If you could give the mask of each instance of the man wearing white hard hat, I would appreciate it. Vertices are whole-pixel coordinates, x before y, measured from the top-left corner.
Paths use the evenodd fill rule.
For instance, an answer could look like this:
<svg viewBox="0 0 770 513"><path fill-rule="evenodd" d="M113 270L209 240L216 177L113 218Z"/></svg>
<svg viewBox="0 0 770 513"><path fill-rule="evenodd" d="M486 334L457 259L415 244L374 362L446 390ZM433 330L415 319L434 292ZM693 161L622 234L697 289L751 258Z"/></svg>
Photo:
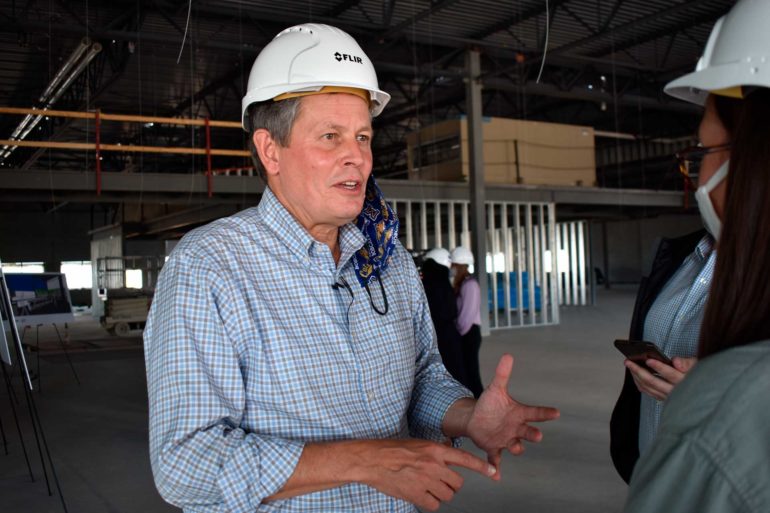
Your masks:
<svg viewBox="0 0 770 513"><path fill-rule="evenodd" d="M513 359L505 355L489 388L477 403L446 371L437 352L430 315L412 258L398 241L398 220L372 178L371 121L386 106L390 95L380 90L373 66L358 44L345 32L325 25L305 24L284 30L260 53L253 67L243 102L243 125L249 133L257 167L268 185L258 206L192 231L176 247L161 274L145 334L150 411L150 450L155 483L165 500L195 512L314 511L415 511L415 505L432 510L462 487L462 477L450 467L465 466L498 481L502 450L521 453L524 441L539 441L542 434L528 423L558 417L555 409L518 404L506 392ZM466 435L488 454L488 462L444 443Z"/></svg>
<svg viewBox="0 0 770 513"><path fill-rule="evenodd" d="M766 0L740 0L713 28L696 70L666 85L667 94L704 106L698 133L701 160L696 198L705 225L715 240L716 261L697 345L697 363L673 389L665 400L655 439L641 456L633 471L625 512L630 513L674 512L681 513L756 513L770 511L770 325L770 279L766 269L770 258L770 144L770 34L766 28L770 15L770 3ZM652 381L641 375L640 386L647 387Z"/></svg>

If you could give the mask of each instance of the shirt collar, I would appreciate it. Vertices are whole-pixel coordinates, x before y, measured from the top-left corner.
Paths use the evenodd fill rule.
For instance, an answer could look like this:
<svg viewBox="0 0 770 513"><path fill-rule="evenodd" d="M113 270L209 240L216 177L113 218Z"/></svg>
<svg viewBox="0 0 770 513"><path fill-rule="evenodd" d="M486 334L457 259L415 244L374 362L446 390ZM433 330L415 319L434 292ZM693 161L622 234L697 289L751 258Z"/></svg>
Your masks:
<svg viewBox="0 0 770 513"><path fill-rule="evenodd" d="M714 240L711 235L707 234L700 241L696 247L695 252L699 259L702 260L708 259L714 250Z"/></svg>
<svg viewBox="0 0 770 513"><path fill-rule="evenodd" d="M266 187L257 208L259 217L262 223L275 234L277 238L284 242L291 251L302 258L313 257L316 253L313 246L323 244L315 240L307 231L280 202L268 186ZM340 265L346 263L352 256L357 251L364 245L365 237L353 223L347 223L341 227L338 235L341 253Z"/></svg>

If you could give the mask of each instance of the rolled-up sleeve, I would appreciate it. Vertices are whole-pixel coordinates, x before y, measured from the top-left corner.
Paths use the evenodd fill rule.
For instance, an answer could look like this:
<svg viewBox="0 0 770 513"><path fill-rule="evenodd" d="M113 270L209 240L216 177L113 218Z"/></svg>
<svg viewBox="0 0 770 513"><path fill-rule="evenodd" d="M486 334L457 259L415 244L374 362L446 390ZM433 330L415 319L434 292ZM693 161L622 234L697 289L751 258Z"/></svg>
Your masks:
<svg viewBox="0 0 770 513"><path fill-rule="evenodd" d="M246 402L244 382L237 348L228 335L220 310L231 307L229 293L220 276L195 257L177 250L166 264L160 276L144 336L149 398L150 448L152 468L157 488L164 499L177 506L192 510L206 506L220 505L230 512L254 512L263 500L281 489L294 471L304 447L303 443L245 431L242 424Z"/></svg>
<svg viewBox="0 0 770 513"><path fill-rule="evenodd" d="M436 441L442 441L447 439L442 430L442 423L448 409L459 399L474 396L450 375L444 366L437 348L435 330L431 319L430 312L423 288L419 284L419 277L415 269L411 266L414 276L410 277L419 285L413 289L413 325L416 343L416 361L414 386L408 414L411 436ZM459 440L453 442L458 445Z"/></svg>

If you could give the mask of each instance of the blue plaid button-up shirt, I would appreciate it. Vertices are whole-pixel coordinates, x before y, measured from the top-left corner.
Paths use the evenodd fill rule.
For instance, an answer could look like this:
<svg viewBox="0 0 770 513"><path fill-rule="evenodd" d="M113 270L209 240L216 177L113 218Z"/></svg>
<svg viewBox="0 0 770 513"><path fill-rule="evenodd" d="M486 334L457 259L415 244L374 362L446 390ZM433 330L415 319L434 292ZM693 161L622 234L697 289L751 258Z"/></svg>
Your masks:
<svg viewBox="0 0 770 513"><path fill-rule="evenodd" d="M644 328L644 339L654 343L669 357L692 357L697 355L700 330L705 310L716 260L716 252L713 248L713 239L707 234L698 244L692 254L686 258L658 295L646 316ZM639 447L640 455L645 453L651 446L657 432L664 403L642 393L640 406Z"/></svg>
<svg viewBox="0 0 770 513"><path fill-rule="evenodd" d="M355 277L351 257L364 243L362 233L352 224L341 227L339 237L342 255L337 266L328 247L313 240L267 189L259 205L190 232L176 247L161 273L144 335L149 395L151 461L156 484L164 499L191 512L269 512L416 511L411 504L388 497L363 484L353 484L268 503L261 501L280 490L293 472L306 442L415 437L442 441L441 422L451 404L470 393L450 377L440 361L427 302L410 254L399 244L382 279L390 308L386 316L377 315ZM384 305L379 286L373 286L371 297L381 311ZM348 282L352 291L331 285Z"/></svg>

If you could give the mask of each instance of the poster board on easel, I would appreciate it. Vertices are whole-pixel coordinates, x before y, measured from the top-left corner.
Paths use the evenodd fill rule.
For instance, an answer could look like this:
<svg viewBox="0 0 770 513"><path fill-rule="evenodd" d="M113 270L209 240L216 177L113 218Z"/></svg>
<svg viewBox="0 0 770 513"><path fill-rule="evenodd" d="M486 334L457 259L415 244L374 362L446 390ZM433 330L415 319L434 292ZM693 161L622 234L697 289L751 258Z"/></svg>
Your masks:
<svg viewBox="0 0 770 513"><path fill-rule="evenodd" d="M7 341L5 334L7 328L10 333L10 339L13 341L20 364L20 371L26 380L29 391L33 390L32 383L29 371L21 344L21 340L19 336L9 289L8 284L7 277L2 270L2 266L0 262L0 315L2 318L2 326L3 338ZM8 354L8 363L10 366L10 354ZM7 343L5 349L8 349Z"/></svg>
<svg viewBox="0 0 770 513"><path fill-rule="evenodd" d="M66 281L66 276L61 273L6 273L5 277L14 317L18 326L33 326L41 324L59 324L73 322L74 317L70 295ZM3 322L8 323L4 315Z"/></svg>
<svg viewBox="0 0 770 513"><path fill-rule="evenodd" d="M14 305L12 301L7 278L2 269L2 262L0 262L0 312L4 322L0 330L3 334L3 340L6 341L5 332L7 326L16 350L16 354L19 364L18 368L21 376L27 383L23 388L30 414L32 427L42 465L49 497L52 495L43 449L44 448L48 464L59 495L64 512L68 512L50 450L48 445L39 413L32 394L33 389L32 382L19 335L14 313ZM16 417L16 410L13 405L11 379L5 367L0 364L8 390L8 396L11 401L11 407ZM66 290L66 281L62 279L59 294L62 295ZM17 416L16 421L20 436L22 447L25 447ZM31 477L34 482L32 471L27 457L27 462ZM27 453L24 448L25 459ZM49 287L54 284L49 282ZM69 300L68 291L66 295ZM71 315L71 305L69 311Z"/></svg>

